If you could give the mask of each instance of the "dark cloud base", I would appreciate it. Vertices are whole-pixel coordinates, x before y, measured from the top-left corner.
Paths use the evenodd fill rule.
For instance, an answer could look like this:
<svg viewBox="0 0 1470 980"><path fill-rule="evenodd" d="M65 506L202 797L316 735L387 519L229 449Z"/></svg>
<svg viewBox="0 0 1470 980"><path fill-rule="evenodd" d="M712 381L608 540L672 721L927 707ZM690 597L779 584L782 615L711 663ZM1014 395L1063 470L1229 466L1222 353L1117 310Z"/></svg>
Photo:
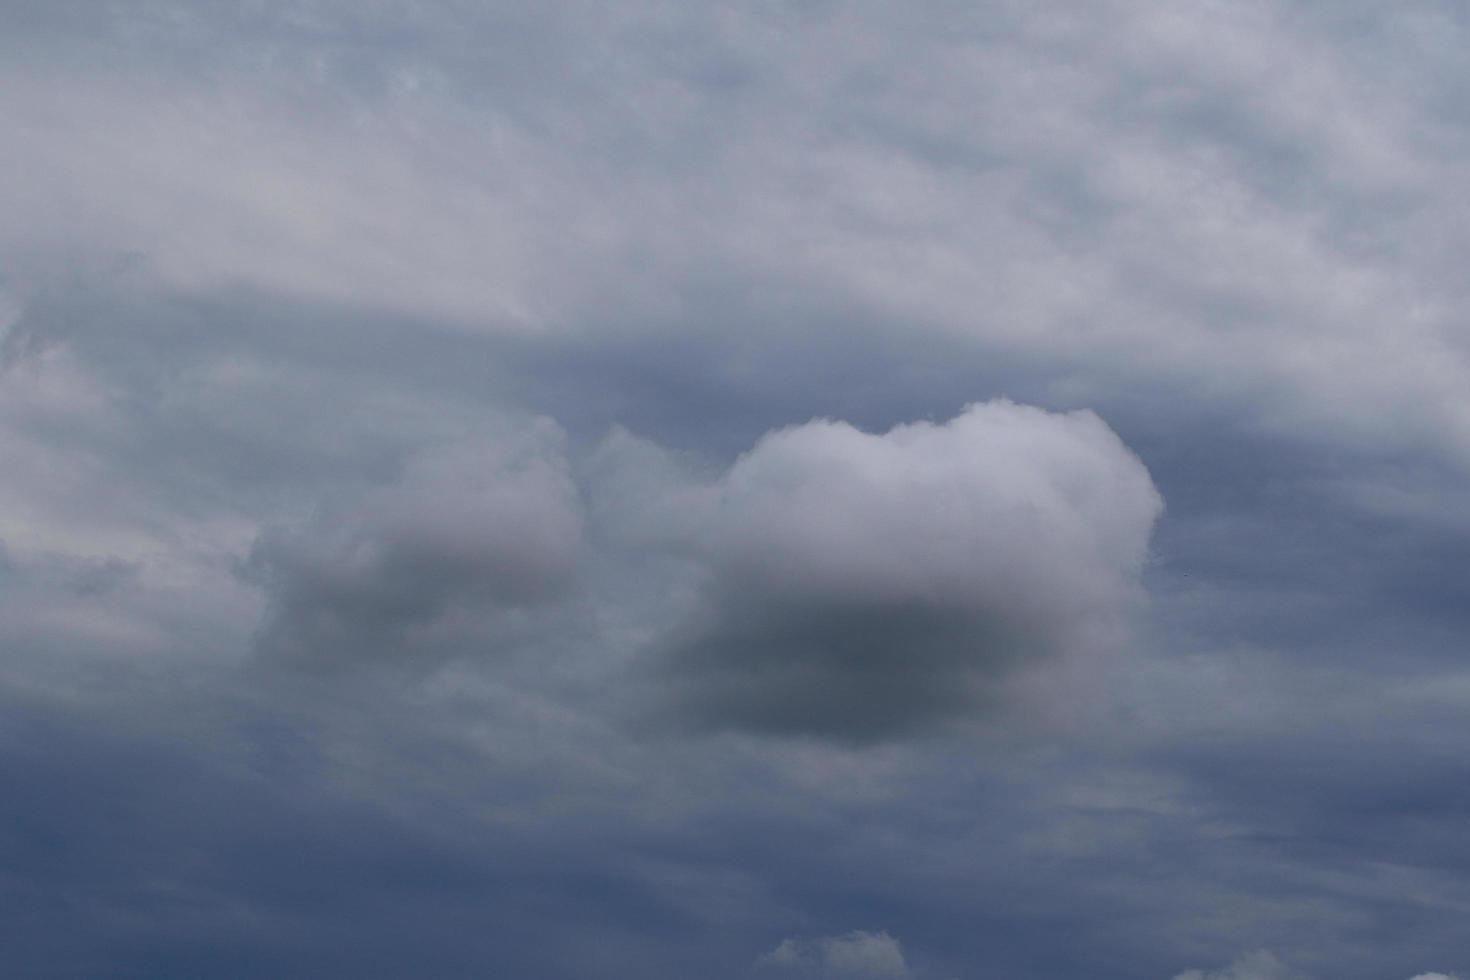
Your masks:
<svg viewBox="0 0 1470 980"><path fill-rule="evenodd" d="M1045 653L1028 647L1035 639L982 617L943 609L832 604L787 609L760 607L721 610L717 625L675 643L658 657L679 709L674 719L693 730L726 728L783 735L829 736L860 743L885 740L971 714L985 699L985 687L1009 668Z"/></svg>

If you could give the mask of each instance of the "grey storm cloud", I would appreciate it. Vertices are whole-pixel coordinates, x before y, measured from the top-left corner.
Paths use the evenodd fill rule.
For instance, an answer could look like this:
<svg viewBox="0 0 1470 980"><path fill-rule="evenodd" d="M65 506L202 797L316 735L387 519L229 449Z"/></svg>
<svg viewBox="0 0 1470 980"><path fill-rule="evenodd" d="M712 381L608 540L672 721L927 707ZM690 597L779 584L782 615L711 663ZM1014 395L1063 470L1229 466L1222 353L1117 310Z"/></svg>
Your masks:
<svg viewBox="0 0 1470 980"><path fill-rule="evenodd" d="M672 485L660 505L684 521L685 548L701 584L694 609L672 631L655 657L681 713L691 724L863 740L908 732L963 713L988 697L996 680L1033 661L1113 642L1137 597L1151 529L1163 506L1145 467L1098 417L1088 412L1057 414L1001 400L973 405L947 423L907 423L877 435L839 421L819 420L767 434L710 486Z"/></svg>
<svg viewBox="0 0 1470 980"><path fill-rule="evenodd" d="M269 603L256 645L266 658L301 663L367 662L433 642L435 629L453 616L494 619L558 598L578 576L594 597L630 577L647 557L671 551L684 560L682 589L696 593L692 607L652 601L641 612L644 628L661 639L653 659L686 722L707 726L864 739L905 733L962 713L995 694L988 686L1028 663L1113 642L1140 596L1139 577L1162 502L1142 464L1100 419L1088 412L1057 414L1003 400L973 405L946 423L918 422L873 434L823 419L766 434L711 484L702 483L655 445L616 435L578 476L558 426L545 418L501 438L417 454L391 483L324 503L306 523L268 528L255 544L244 571L263 586ZM634 544L594 559L584 532L584 496L600 531Z"/></svg>
<svg viewBox="0 0 1470 980"><path fill-rule="evenodd" d="M759 970L882 970L942 978L1130 978L1395 980L1466 976L1470 558L1469 198L1470 8L1447 0L1104 0L1064 3L272 0L0 1L0 786L0 972L13 976L731 978Z"/></svg>
<svg viewBox="0 0 1470 980"><path fill-rule="evenodd" d="M263 584L269 599L268 617L257 640L266 657L309 663L402 652L456 604L493 611L541 604L563 592L577 572L583 521L578 491L570 476L558 427L543 419L507 443L450 447L413 458L395 483L370 491L348 505L326 507L304 527L267 529L254 547L245 571Z"/></svg>

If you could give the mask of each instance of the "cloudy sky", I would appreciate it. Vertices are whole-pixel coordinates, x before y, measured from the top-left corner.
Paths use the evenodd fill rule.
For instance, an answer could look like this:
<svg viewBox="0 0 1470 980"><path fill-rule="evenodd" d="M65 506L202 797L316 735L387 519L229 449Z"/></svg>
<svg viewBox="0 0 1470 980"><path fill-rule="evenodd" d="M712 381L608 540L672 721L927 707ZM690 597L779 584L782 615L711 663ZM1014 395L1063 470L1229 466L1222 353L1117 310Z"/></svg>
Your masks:
<svg viewBox="0 0 1470 980"><path fill-rule="evenodd" d="M525 978L611 980L1438 980L1470 974L1470 324L1470 13L1450 0L1104 0L1068 2L349 0L0 0L0 973L18 977Z"/></svg>

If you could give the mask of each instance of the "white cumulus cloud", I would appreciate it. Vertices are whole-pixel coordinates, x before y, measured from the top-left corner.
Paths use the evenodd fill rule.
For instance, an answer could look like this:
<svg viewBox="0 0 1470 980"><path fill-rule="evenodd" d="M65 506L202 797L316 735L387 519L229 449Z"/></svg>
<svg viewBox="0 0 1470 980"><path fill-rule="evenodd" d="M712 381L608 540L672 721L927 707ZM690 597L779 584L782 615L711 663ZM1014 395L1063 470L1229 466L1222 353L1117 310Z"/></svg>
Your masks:
<svg viewBox="0 0 1470 980"><path fill-rule="evenodd" d="M1152 527L1163 505L1145 467L1102 420L1090 412L1054 413L999 400L970 406L952 421L908 423L876 435L839 421L819 420L769 433L701 492L672 480L661 490L648 479L647 453L621 449L644 475L643 491L655 500L629 518L647 531L650 513L666 512L685 525L661 536L679 540L702 576L698 607L671 631L658 658L686 712L702 724L866 740L909 730L969 710L995 679L1027 663L1084 648L1114 636L1135 597Z"/></svg>

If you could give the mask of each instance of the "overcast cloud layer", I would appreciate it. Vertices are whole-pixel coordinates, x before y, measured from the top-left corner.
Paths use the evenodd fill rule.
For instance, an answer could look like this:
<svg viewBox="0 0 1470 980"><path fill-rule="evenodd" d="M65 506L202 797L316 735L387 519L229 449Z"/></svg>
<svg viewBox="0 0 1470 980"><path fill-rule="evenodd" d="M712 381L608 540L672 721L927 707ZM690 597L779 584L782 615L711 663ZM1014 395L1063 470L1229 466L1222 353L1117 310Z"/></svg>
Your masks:
<svg viewBox="0 0 1470 980"><path fill-rule="evenodd" d="M1469 715L1470 395L1469 18L1452 2L746 3L0 2L0 839L0 974L30 977L904 978L908 980L1441 980L1470 975Z"/></svg>

